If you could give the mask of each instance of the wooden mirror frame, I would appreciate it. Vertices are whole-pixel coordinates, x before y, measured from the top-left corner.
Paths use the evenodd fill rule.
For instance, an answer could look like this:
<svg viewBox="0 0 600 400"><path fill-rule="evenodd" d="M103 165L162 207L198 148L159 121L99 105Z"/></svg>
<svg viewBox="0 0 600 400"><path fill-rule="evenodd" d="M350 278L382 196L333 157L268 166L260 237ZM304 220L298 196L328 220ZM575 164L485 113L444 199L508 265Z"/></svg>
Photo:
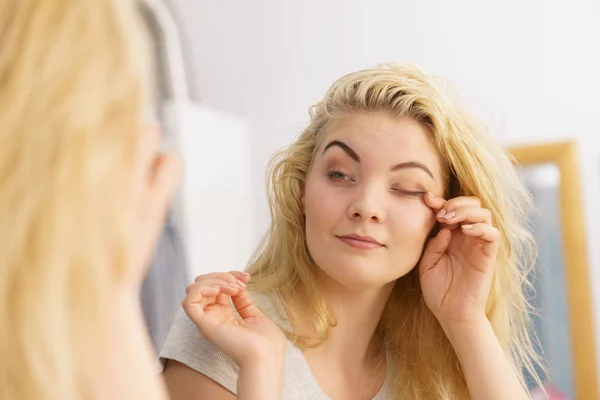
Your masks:
<svg viewBox="0 0 600 400"><path fill-rule="evenodd" d="M518 165L531 166L538 164L555 164L560 172L559 192L560 216L560 225L562 232L562 247L565 278L568 315L573 361L573 380L576 399L598 399L598 379L593 317L586 244L586 235L581 198L580 173L578 165L578 153L576 144L572 142L555 143L517 147L509 147L508 151L513 155Z"/></svg>

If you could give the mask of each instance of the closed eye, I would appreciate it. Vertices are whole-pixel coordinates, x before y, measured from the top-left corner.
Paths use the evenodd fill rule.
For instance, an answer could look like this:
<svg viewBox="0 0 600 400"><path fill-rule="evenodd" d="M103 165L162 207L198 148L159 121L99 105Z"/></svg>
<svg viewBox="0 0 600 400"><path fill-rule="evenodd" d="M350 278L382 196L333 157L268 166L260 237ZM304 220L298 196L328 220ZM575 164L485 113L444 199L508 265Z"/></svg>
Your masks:
<svg viewBox="0 0 600 400"><path fill-rule="evenodd" d="M406 196L418 197L422 197L425 193L425 191L419 190L413 190L415 191L401 189L397 188L392 188L392 191L398 194Z"/></svg>

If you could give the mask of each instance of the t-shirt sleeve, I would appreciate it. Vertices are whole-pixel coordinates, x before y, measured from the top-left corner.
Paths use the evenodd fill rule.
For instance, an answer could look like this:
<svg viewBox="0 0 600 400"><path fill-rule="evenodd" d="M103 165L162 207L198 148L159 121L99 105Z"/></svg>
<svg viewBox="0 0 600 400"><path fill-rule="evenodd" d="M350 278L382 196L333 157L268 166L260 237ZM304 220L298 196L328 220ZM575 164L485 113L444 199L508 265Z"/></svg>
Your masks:
<svg viewBox="0 0 600 400"><path fill-rule="evenodd" d="M174 360L180 362L213 380L234 394L237 394L237 381L239 369L235 363L226 354L221 351L211 342L203 336L195 325L187 316L181 307L177 309L175 318L165 341L159 353L159 360L163 369L167 359Z"/></svg>

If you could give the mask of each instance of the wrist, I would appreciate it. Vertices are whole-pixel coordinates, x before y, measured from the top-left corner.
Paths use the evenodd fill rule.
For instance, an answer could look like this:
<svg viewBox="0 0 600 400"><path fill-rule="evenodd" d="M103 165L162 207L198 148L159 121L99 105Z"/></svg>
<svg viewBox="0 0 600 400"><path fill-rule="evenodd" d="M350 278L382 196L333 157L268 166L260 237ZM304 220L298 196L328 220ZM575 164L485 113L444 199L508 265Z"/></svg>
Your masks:
<svg viewBox="0 0 600 400"><path fill-rule="evenodd" d="M274 353L271 355L260 359L256 359L253 363L240 366L237 384L237 400L277 400L281 399L283 384L285 354L278 354Z"/></svg>
<svg viewBox="0 0 600 400"><path fill-rule="evenodd" d="M478 335L490 329L491 329L491 323L484 314L481 314L468 319L460 320L440 320L440 323L446 335L451 342L455 340L472 338L474 335Z"/></svg>
<svg viewBox="0 0 600 400"><path fill-rule="evenodd" d="M247 353L245 358L241 360L238 365L241 371L252 370L259 368L264 370L267 369L275 369L284 364L285 356L285 347L276 345L274 345L259 351L255 351Z"/></svg>
<svg viewBox="0 0 600 400"><path fill-rule="evenodd" d="M238 360L235 360L240 370L251 368L255 368L259 365L265 368L278 366L284 363L287 345L287 341L283 333L281 336L281 340L276 340L272 339L259 345L246 349Z"/></svg>
<svg viewBox="0 0 600 400"><path fill-rule="evenodd" d="M265 357L261 359L257 359L250 363L242 364L239 369L239 373L240 375L244 374L248 375L253 374L272 373L277 372L283 369L285 359L284 355L274 355L270 357Z"/></svg>

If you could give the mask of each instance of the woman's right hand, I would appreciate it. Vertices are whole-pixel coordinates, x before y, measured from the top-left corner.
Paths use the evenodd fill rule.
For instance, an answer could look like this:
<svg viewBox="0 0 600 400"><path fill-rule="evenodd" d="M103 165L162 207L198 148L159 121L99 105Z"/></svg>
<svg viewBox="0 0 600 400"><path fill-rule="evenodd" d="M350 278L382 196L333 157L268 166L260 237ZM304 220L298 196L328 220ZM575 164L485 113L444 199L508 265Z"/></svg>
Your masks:
<svg viewBox="0 0 600 400"><path fill-rule="evenodd" d="M189 285L186 289L187 294L182 303L183 308L188 316L196 325L202 334L228 356L242 369L247 366L254 367L257 363L272 362L283 365L286 343L286 338L278 326L259 310L246 289L246 284L250 279L250 275L242 272L233 271L228 273L214 273L198 276L193 284ZM231 306L230 299L240 316L238 317Z"/></svg>

